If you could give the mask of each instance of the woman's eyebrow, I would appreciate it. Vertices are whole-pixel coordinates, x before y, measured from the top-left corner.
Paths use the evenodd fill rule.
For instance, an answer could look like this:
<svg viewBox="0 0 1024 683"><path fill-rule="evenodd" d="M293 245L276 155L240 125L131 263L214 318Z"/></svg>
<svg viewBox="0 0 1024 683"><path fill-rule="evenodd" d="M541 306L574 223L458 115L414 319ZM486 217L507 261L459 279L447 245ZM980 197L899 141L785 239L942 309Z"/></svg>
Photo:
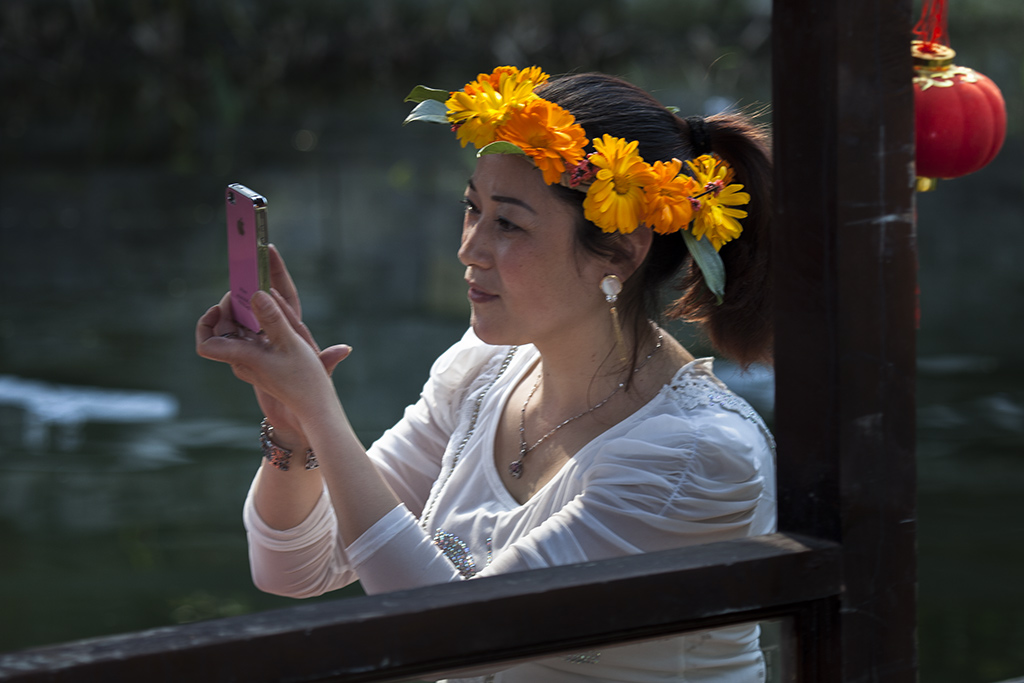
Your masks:
<svg viewBox="0 0 1024 683"><path fill-rule="evenodd" d="M495 195L491 197L494 202L505 203L516 205L521 207L533 214L536 215L537 213L530 205L520 199Z"/></svg>
<svg viewBox="0 0 1024 683"><path fill-rule="evenodd" d="M491 200L500 203L507 203L522 207L536 216L537 212L529 204L517 198L498 195L491 196ZM476 192L477 190L471 178L468 180L467 184L470 190Z"/></svg>

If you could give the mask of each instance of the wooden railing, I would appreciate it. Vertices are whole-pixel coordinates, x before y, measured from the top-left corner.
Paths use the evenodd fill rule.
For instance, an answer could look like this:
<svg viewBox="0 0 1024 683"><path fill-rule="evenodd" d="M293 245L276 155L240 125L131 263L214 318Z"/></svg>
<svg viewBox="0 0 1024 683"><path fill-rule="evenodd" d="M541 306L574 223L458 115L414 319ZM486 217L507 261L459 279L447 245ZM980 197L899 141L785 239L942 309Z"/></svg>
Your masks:
<svg viewBox="0 0 1024 683"><path fill-rule="evenodd" d="M0 679L14 681L365 681L394 680L771 617L789 618L795 680L814 682L865 681L910 683L916 681L915 602L914 364L916 287L913 205L913 104L909 55L911 0L862 3L839 0L775 0L773 18L773 106L776 170L773 252L776 274L776 434L778 445L780 534L603 562L550 569L239 617L0 655Z"/></svg>
<svg viewBox="0 0 1024 683"><path fill-rule="evenodd" d="M49 647L0 657L0 679L24 683L48 681L245 681L251 683L283 681L381 681L429 676L443 671L513 661L631 641L660 637L697 629L797 613L802 605L840 594L839 549L836 544L779 534L619 559L515 574L369 597L347 599Z"/></svg>

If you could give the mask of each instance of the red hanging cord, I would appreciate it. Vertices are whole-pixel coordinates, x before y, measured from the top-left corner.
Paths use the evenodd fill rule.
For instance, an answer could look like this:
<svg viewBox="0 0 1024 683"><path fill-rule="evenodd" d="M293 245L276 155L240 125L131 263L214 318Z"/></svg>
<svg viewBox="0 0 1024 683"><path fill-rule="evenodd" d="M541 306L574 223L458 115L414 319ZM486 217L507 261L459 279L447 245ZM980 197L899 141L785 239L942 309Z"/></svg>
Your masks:
<svg viewBox="0 0 1024 683"><path fill-rule="evenodd" d="M914 28L913 33L922 43L920 49L925 52L934 52L934 44L949 46L947 22L947 0L924 0L921 18Z"/></svg>

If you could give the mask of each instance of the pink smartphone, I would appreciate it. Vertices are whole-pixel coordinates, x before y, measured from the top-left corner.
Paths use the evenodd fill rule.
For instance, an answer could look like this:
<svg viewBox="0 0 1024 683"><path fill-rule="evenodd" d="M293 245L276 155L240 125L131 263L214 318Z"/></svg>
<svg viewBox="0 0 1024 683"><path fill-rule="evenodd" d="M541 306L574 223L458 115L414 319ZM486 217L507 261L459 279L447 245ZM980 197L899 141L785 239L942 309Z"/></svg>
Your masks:
<svg viewBox="0 0 1024 683"><path fill-rule="evenodd" d="M232 184L227 187L225 198L232 312L236 323L257 333L261 328L250 307L251 296L259 289L270 291L267 228L267 202L265 198L240 184Z"/></svg>

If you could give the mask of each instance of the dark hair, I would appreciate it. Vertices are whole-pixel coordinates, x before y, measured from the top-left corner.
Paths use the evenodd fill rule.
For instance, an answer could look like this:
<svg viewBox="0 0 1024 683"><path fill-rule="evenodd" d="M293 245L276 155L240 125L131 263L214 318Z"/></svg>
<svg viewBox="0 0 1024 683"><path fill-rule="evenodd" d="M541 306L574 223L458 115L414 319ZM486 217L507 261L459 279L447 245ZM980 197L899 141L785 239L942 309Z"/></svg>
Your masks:
<svg viewBox="0 0 1024 683"><path fill-rule="evenodd" d="M769 234L772 172L769 134L741 114L719 114L703 119L711 151L727 161L735 171L735 179L751 196L740 237L722 246L720 253L726 272L725 294L721 305L705 285L702 273L689 254L681 233L665 235L655 233L647 258L624 285L618 306L624 327L632 331L637 342L633 362L641 342L652 334L645 320L659 317L659 291L678 273L677 288L681 295L664 310L665 317L699 323L719 352L745 366L753 362L771 362L773 338L772 289ZM639 142L638 151L647 162L694 159L689 124L643 90L619 78L589 72L554 78L536 89L536 93L570 111L591 140L604 134ZM583 193L557 185L551 187L564 199L579 208L581 218L576 240L582 249L607 257L621 252L618 233L606 234L582 217Z"/></svg>

